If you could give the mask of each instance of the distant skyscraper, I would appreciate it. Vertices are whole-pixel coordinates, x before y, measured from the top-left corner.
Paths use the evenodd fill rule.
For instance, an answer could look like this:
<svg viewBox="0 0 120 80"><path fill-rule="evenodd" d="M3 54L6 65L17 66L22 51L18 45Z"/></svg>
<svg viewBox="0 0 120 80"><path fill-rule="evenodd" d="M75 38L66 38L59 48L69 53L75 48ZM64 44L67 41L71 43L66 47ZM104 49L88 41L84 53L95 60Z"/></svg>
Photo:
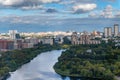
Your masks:
<svg viewBox="0 0 120 80"><path fill-rule="evenodd" d="M112 28L110 27L105 27L104 30L104 36L107 37L112 37Z"/></svg>
<svg viewBox="0 0 120 80"><path fill-rule="evenodd" d="M10 39L16 39L16 34L18 33L17 30L9 30Z"/></svg>
<svg viewBox="0 0 120 80"><path fill-rule="evenodd" d="M118 24L114 24L114 36L118 36L119 32L119 25Z"/></svg>
<svg viewBox="0 0 120 80"><path fill-rule="evenodd" d="M73 32L72 36L71 37L72 44L74 45L78 44L78 39L77 32Z"/></svg>

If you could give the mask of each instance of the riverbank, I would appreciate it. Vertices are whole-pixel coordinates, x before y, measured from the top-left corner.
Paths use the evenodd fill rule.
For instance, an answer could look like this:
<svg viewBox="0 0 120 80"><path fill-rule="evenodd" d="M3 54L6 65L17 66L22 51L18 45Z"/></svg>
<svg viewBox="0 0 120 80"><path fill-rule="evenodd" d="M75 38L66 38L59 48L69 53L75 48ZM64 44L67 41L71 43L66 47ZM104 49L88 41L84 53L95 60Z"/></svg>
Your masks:
<svg viewBox="0 0 120 80"><path fill-rule="evenodd" d="M73 75L75 74L70 75L69 73L61 71L60 69L55 68L55 65L54 68L55 72L63 77L69 77L70 79L71 80L79 80L77 79L84 80L104 80L99 77L92 77L80 76L79 74ZM120 78L115 78L118 80L120 80Z"/></svg>
<svg viewBox="0 0 120 80"><path fill-rule="evenodd" d="M58 59L58 62L54 65L54 69L56 72L57 73L63 76L68 76L72 78L77 78L81 80L89 80L87 79L94 80L116 80L116 77L114 76L120 76L120 47L116 47L115 48L114 43L110 42L109 44L90 45L82 45L72 46L64 52L62 54ZM73 79L76 80L78 79ZM82 78L84 79L81 79Z"/></svg>
<svg viewBox="0 0 120 80"><path fill-rule="evenodd" d="M0 54L2 55L0 58L0 80L6 80L6 77L7 79L10 75L9 72L12 72L19 68L24 64L28 63L29 62L35 57L39 54L43 52L49 51L53 50L60 49L60 46L56 45L50 46L52 45L40 45L38 46L37 46L33 48L27 49L17 50L5 52L1 52Z"/></svg>
<svg viewBox="0 0 120 80"><path fill-rule="evenodd" d="M6 80L63 80L60 75L59 75L54 71L53 66L58 60L58 58L64 50L54 50L50 51L44 52L38 55L28 63L23 65L18 69L15 71L11 73L11 76ZM66 80L70 80L68 79L63 79Z"/></svg>

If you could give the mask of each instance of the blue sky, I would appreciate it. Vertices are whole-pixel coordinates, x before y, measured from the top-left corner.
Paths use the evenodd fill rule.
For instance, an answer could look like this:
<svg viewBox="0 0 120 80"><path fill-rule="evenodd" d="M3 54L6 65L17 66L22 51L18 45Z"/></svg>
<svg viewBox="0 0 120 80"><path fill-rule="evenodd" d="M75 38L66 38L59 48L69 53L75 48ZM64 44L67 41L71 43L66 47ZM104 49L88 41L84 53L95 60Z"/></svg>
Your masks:
<svg viewBox="0 0 120 80"><path fill-rule="evenodd" d="M1 12L0 19L1 31L7 30L10 29L14 29L21 25L23 30L24 30L24 26L22 25L28 25L28 27L31 26L36 25L36 27L45 26L67 26L69 23L70 21L72 26L81 26L78 24L81 24L80 21L83 22L87 22L89 23L85 23L88 27L88 24L92 26L94 24L94 20L96 20L95 23L99 23L99 21L103 21L104 24L105 25L101 25L101 27L109 26L113 24L116 23L120 23L120 0L0 0L0 14ZM110 21L105 24L106 21L104 20ZM90 19L92 19L92 22L90 22ZM64 21L67 19L68 22ZM5 23L9 23L10 24L5 24ZM111 23L113 23L112 24L108 24ZM102 18L103 20L100 19ZM72 21L73 19L73 22L71 22ZM82 26L84 26L83 24ZM77 24L79 25L76 25ZM13 26L15 27L12 27ZM20 27L19 28L20 30ZM69 27L68 28L69 30Z"/></svg>
<svg viewBox="0 0 120 80"><path fill-rule="evenodd" d="M2 13L4 14L0 16L19 15L17 16L36 15L47 14L48 12L48 16L50 14L58 14L58 16L61 15L67 14L71 16L71 15L75 16L73 15L79 14L76 16L81 17L80 15L82 15L82 19L84 14L85 18L87 16L92 12L98 11L98 12L102 10L108 6L112 6L110 7L115 10L112 11L118 12L120 8L120 0L36 0L32 2L30 2L31 0L5 0L7 1L3 0L0 0L1 6L0 5L1 9L1 13ZM84 9L87 7L87 4L93 9L87 8L87 10ZM96 6L92 6L93 3ZM73 8L76 7L76 9ZM34 6L34 10L33 8ZM38 7L39 6L41 7Z"/></svg>

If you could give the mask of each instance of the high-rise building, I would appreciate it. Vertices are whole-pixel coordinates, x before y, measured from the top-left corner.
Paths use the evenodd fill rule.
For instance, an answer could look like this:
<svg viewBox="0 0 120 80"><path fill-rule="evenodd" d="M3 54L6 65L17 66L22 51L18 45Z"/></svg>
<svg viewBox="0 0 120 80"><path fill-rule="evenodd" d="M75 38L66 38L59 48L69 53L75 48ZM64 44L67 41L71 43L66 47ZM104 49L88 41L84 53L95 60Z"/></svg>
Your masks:
<svg viewBox="0 0 120 80"><path fill-rule="evenodd" d="M16 38L16 34L18 33L17 30L9 30L10 39L11 39L15 40Z"/></svg>
<svg viewBox="0 0 120 80"><path fill-rule="evenodd" d="M78 36L77 32L73 32L71 37L71 41L73 45L77 45L78 43Z"/></svg>
<svg viewBox="0 0 120 80"><path fill-rule="evenodd" d="M118 24L114 24L114 35L115 37L118 36L119 32L119 25Z"/></svg>
<svg viewBox="0 0 120 80"><path fill-rule="evenodd" d="M107 37L112 37L112 28L110 27L105 27L104 30L104 36Z"/></svg>

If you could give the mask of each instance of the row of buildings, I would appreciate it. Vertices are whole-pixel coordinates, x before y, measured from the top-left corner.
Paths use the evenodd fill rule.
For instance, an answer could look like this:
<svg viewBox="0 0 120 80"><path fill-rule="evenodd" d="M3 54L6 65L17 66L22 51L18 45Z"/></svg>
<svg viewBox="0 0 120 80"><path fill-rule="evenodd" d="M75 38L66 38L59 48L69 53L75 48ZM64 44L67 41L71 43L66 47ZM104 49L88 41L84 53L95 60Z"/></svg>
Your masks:
<svg viewBox="0 0 120 80"><path fill-rule="evenodd" d="M51 44L49 45L58 44L62 44L63 42L63 38L62 37L56 38L58 37L52 38L54 37L47 37L43 38L32 38L26 39L28 38L24 39L14 39L16 40L8 39L0 39L0 51L7 51L17 49L30 48L34 47L35 45L39 43L44 44Z"/></svg>
<svg viewBox="0 0 120 80"><path fill-rule="evenodd" d="M17 49L27 48L31 48L35 45L33 44L37 44L38 42L35 38L34 40L32 39L28 39L30 40L24 39L15 40L5 39L0 39L0 51L7 51ZM33 41L32 42L32 40L33 40ZM27 42L28 41L30 42Z"/></svg>
<svg viewBox="0 0 120 80"><path fill-rule="evenodd" d="M87 31L81 32L54 32L39 33L35 34L37 33L22 33L22 34L17 31L18 30L10 30L8 34L3 34L3 36L0 35L0 51L5 51L17 49L27 48L31 48L35 45L39 43L44 44L51 44L49 45L57 44L61 44L65 42L64 40L64 36L65 37L70 41L72 45L87 44L101 44L101 40L105 40L107 43L107 40L113 38L118 37L120 36L119 29L119 25L117 24L115 24L113 28L111 27L106 27L104 28L104 32L93 31L92 33L86 32ZM118 40L119 39L115 40L118 41Z"/></svg>
<svg viewBox="0 0 120 80"><path fill-rule="evenodd" d="M47 36L46 34L39 37L37 36L27 36L29 35L25 36L24 34L24 36L20 34L17 30L10 30L8 34L8 35L3 34L5 35L1 37L0 38L0 51L7 51L16 49L29 48L35 47L33 46L39 43L44 44L51 44L49 45L57 44L62 44L63 42L64 35L65 36L69 36L68 35L70 36L71 34L67 32L66 34L62 32L61 33L59 32L58 34L50 35L51 34L50 32Z"/></svg>
<svg viewBox="0 0 120 80"><path fill-rule="evenodd" d="M91 33L85 32L85 31L81 33L75 32L74 31L71 37L71 42L73 45L86 44L101 44L102 39L103 40L107 42L109 38L110 39L115 38L120 36L119 27L119 25L118 24L114 24L114 25L113 29L112 27L106 27L104 28L104 32L100 32L94 31Z"/></svg>
<svg viewBox="0 0 120 80"><path fill-rule="evenodd" d="M105 27L104 30L104 37L108 37L106 38L111 37L115 37L120 36L119 29L119 25L118 24L114 24L114 25L113 29L112 27Z"/></svg>
<svg viewBox="0 0 120 80"><path fill-rule="evenodd" d="M74 32L73 33L71 37L71 42L73 45L86 44L100 44L102 42L99 40L95 39L95 35L90 34L87 32L80 33Z"/></svg>

